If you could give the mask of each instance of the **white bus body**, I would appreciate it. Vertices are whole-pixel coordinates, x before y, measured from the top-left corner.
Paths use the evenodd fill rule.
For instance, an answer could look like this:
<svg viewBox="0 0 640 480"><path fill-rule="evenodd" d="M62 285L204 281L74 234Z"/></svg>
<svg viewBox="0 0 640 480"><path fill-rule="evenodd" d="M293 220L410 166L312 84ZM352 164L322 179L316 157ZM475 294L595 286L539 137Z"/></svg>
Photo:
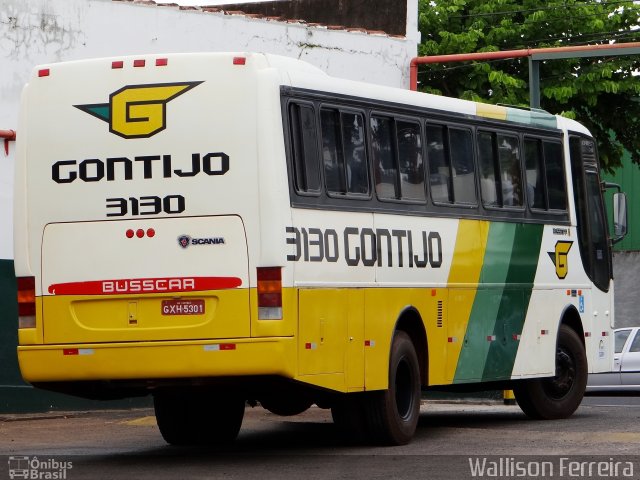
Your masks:
<svg viewBox="0 0 640 480"><path fill-rule="evenodd" d="M583 392L586 372L610 369L613 314L610 251L580 236L574 182L590 182L576 173L576 166L596 161L588 131L575 122L552 116L335 79L302 62L264 54L211 54L197 53L110 58L46 65L36 68L23 94L16 169L15 266L21 294L28 295L31 280L33 304L21 310L18 354L23 377L37 386L98 398L153 392L162 432L172 444L198 438L195 423L183 432L170 419L185 393L222 384L242 401L255 398L274 411L294 414L314 402L332 407L338 423L354 411L344 393L373 392L362 401L366 427L386 443L406 443L415 430L415 385L515 387L527 413L548 418L571 415L583 393L571 393L568 406L561 402L574 381ZM501 160L506 140L524 152L527 145L553 150L560 160L561 207L536 206L533 195L509 208L505 177L490 183L483 170L460 170L450 179L447 167L424 166L439 150L425 130L472 139L491 138ZM338 135L350 128L353 154L367 156L360 191L350 191L356 164L340 172L346 193L325 192L333 174L319 140L310 141L309 127L335 118ZM370 167L376 155L401 152L407 142L419 149L413 170L393 178L393 167ZM567 342L571 366L579 375L553 387L558 398L540 392L542 379L557 374L557 346ZM320 170L307 178L319 188L299 188L297 154L318 151ZM550 200L553 178L538 180L551 166L536 171L521 157L527 153L516 153L518 167ZM404 388L409 392L406 416L399 405L396 423L374 424L375 412L402 401L393 395ZM449 188L472 200L444 205L433 199ZM381 148L383 128L404 134ZM599 289L589 275L589 268L602 269ZM477 165L483 153L477 145L468 157ZM540 403L556 404L556 410L540 412ZM584 258L590 254L604 264L599 267ZM314 111L304 126L295 120Z"/></svg>

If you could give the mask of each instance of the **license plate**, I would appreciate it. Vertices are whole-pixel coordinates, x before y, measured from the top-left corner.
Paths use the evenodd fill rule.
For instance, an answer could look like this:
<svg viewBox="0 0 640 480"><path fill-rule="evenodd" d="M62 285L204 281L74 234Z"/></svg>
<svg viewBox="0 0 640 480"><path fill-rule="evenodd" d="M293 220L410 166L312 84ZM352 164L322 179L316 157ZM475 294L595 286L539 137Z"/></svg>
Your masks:
<svg viewBox="0 0 640 480"><path fill-rule="evenodd" d="M201 315L205 313L205 301L202 299L173 299L169 300L163 300L161 307L162 315Z"/></svg>

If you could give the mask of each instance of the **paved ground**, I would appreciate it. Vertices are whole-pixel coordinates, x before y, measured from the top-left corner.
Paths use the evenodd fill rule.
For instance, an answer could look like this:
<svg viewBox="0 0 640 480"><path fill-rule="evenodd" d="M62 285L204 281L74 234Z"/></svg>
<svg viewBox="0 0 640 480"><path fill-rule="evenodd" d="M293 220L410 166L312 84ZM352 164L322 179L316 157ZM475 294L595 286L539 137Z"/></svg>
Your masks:
<svg viewBox="0 0 640 480"><path fill-rule="evenodd" d="M296 417L277 417L260 408L248 408L239 438L232 446L215 449L170 447L161 438L151 409L24 415L0 415L0 455L37 457L42 461L50 460L75 462L75 468L66 472L66 479L86 478L279 478L422 478L470 478L470 458L524 458L557 461L562 455L572 459L601 458L610 463L629 460L635 464L634 478L640 478L640 411L640 397L589 397L571 419L547 422L531 421L525 417L517 406L507 406L497 403L458 403L430 402L423 405L419 427L413 443L400 447L374 447L349 445L340 438L328 411L314 408ZM0 457L0 480L8 477L7 463ZM608 476L591 478L630 478L624 475Z"/></svg>

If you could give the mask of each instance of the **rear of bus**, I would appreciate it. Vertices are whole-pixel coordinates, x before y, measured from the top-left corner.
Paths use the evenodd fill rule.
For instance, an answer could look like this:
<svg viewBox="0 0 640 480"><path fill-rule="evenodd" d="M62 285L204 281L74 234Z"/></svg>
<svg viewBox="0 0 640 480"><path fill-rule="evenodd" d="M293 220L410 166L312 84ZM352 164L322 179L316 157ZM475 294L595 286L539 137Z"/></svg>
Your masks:
<svg viewBox="0 0 640 480"><path fill-rule="evenodd" d="M291 376L294 318L283 319L282 233L288 201L279 107L279 76L265 55L190 54L182 55L152 55L71 62L37 67L23 93L15 191L15 266L18 279L20 318L18 357L23 377L36 386L92 398L111 398L131 394L146 394L150 389L208 383L202 379L268 375ZM270 211L268 225L261 225L257 218Z"/></svg>

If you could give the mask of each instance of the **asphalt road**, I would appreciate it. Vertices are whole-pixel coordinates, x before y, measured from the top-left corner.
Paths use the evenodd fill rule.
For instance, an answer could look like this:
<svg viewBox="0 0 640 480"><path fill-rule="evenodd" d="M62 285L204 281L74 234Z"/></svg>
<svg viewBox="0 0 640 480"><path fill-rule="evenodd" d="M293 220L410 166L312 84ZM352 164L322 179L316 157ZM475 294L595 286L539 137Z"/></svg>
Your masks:
<svg viewBox="0 0 640 480"><path fill-rule="evenodd" d="M247 408L242 430L235 444L222 448L185 448L168 446L159 434L151 409L0 416L0 479L9 478L9 467L16 473L16 466L24 469L26 460L35 468L27 467L29 478L97 479L110 478L208 478L311 479L342 478L390 479L403 478L456 479L473 478L472 467L482 461L502 465L503 471L485 471L483 477L496 478L516 478L519 466L529 477L564 478L640 478L640 397L588 397L571 419L556 421L533 421L524 416L517 406L507 406L497 403L459 403L429 402L423 405L419 426L413 443L399 447L378 447L351 445L342 439L332 423L330 412L316 408L298 416L285 418L275 416L260 408ZM598 462L606 474L598 476L593 471ZM574 466L578 475L570 475Z"/></svg>

